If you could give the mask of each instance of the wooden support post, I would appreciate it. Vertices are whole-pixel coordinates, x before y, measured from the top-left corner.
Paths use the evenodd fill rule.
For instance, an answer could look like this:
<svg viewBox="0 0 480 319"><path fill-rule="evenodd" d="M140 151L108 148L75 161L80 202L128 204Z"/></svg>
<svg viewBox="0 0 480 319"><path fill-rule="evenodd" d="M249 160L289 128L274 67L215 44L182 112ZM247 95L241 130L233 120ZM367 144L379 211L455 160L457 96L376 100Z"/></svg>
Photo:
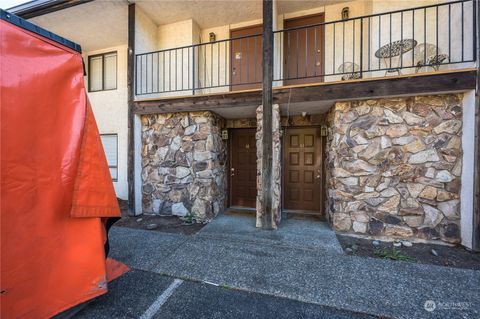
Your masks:
<svg viewBox="0 0 480 319"><path fill-rule="evenodd" d="M262 122L263 131L262 168L262 198L264 206L264 211L262 217L262 228L271 229L273 217L272 214L272 187L271 183L272 171L272 109L273 93L272 89L273 75L273 0L263 0L263 66L262 109L263 113Z"/></svg>
<svg viewBox="0 0 480 319"><path fill-rule="evenodd" d="M129 212L135 216L135 202L134 167L134 116L133 112L134 104L134 97L135 93L134 89L135 85L134 77L135 67L134 69L135 59L135 4L133 3L128 5L128 49L127 72L128 100L128 160L127 167L128 173L127 177L128 185L128 202Z"/></svg>

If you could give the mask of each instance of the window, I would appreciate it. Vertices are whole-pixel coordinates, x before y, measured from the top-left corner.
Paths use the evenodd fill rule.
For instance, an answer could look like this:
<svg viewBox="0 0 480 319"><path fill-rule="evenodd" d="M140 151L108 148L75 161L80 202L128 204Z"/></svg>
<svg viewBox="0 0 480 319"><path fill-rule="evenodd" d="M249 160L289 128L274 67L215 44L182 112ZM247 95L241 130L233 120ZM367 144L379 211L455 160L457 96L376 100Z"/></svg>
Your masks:
<svg viewBox="0 0 480 319"><path fill-rule="evenodd" d="M93 55L88 57L88 79L89 91L92 92L108 90L113 90L117 88L117 52L112 52L103 54Z"/></svg>
<svg viewBox="0 0 480 319"><path fill-rule="evenodd" d="M111 176L113 181L117 181L118 177L118 138L117 134L101 134L101 139L103 147L109 168Z"/></svg>

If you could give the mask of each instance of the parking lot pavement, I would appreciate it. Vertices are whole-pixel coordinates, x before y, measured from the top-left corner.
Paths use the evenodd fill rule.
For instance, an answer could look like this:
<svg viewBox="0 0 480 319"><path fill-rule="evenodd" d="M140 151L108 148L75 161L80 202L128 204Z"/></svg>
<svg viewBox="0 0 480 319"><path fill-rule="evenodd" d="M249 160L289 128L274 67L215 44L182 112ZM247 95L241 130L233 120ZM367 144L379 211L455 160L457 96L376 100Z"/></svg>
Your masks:
<svg viewBox="0 0 480 319"><path fill-rule="evenodd" d="M110 284L108 293L93 300L73 317L77 319L124 318L139 318L143 319L158 318L251 318L319 318L337 319L344 318L375 318L368 315L350 312L289 299L236 290L226 286L219 287L211 284L181 280L146 271L134 269Z"/></svg>
<svg viewBox="0 0 480 319"><path fill-rule="evenodd" d="M233 218L219 218L220 227L214 220L198 234L189 236L115 227L111 231L111 256L135 269L140 269L173 278L181 278L196 282L213 282L249 292L324 306L330 309L342 309L346 311L366 313L381 317L405 319L416 318L480 318L480 289L478 285L480 278L480 271L346 255L335 250L333 244L301 247L289 244L290 240L308 242L308 239L301 239L297 227L290 227L291 231L273 232L255 230L254 223L238 221ZM432 313L425 309L425 304L430 301L441 303L441 307ZM307 233L308 238L321 238L328 240L324 233L317 233L313 230ZM222 232L222 227L228 230L234 229L232 224L239 222L238 230Z"/></svg>
<svg viewBox="0 0 480 319"><path fill-rule="evenodd" d="M108 285L109 292L93 300L82 309L74 318L99 318L111 319L116 318L139 318L157 298L162 292L166 290L173 281L172 278L155 274L150 272L133 269Z"/></svg>

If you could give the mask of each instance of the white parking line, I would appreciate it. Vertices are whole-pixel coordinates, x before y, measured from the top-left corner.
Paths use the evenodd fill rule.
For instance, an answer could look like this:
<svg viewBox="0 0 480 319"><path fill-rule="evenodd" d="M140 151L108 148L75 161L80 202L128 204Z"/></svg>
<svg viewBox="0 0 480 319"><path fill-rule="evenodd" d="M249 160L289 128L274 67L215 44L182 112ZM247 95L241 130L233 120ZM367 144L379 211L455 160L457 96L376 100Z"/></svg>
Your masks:
<svg viewBox="0 0 480 319"><path fill-rule="evenodd" d="M163 305L173 293L175 289L179 287L183 282L183 280L177 279L175 279L171 285L158 297L142 315L139 319L151 319L160 309Z"/></svg>

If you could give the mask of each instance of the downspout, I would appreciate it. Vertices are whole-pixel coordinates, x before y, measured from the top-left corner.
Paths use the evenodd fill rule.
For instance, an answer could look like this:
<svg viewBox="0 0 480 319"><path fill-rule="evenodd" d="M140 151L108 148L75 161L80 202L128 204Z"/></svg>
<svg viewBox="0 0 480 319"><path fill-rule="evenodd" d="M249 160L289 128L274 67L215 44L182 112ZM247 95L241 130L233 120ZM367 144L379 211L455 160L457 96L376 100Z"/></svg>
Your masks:
<svg viewBox="0 0 480 319"><path fill-rule="evenodd" d="M474 46L476 68L477 72L476 77L475 102L475 138L474 146L475 144L474 153L474 183L473 206L473 214L472 249L475 251L480 251L480 149L480 84L480 65L479 61L480 53L480 42L479 37L480 29L478 21L479 21L479 15L478 2L474 1L473 5L474 7L474 12L473 21L474 25L473 29L474 35Z"/></svg>
<svg viewBox="0 0 480 319"><path fill-rule="evenodd" d="M135 85L134 81L135 67L135 3L128 4L128 49L127 72L128 100L128 175L128 204L129 214L135 215L135 200L134 155L134 131L135 125L133 112L135 93L134 89Z"/></svg>

